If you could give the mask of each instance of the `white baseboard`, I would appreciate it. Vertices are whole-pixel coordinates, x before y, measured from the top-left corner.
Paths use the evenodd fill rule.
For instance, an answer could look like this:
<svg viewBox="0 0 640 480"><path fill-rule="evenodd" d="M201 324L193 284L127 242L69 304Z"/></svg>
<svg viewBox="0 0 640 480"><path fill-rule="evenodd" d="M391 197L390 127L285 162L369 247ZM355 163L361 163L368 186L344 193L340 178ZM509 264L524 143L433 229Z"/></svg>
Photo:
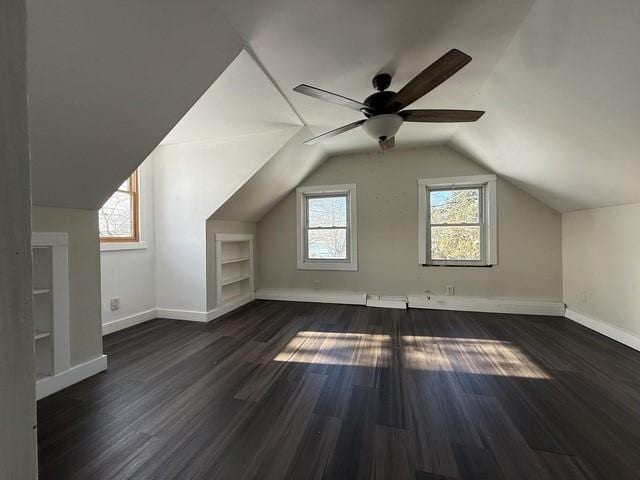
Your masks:
<svg viewBox="0 0 640 480"><path fill-rule="evenodd" d="M42 378L37 380L35 385L36 393L36 399L39 400L45 397L83 380L107 369L108 364L106 354L81 364L76 365L65 371L52 376Z"/></svg>
<svg viewBox="0 0 640 480"><path fill-rule="evenodd" d="M211 321L236 309L256 299L256 295L252 293L241 298L217 308L212 309L207 312L207 321Z"/></svg>
<svg viewBox="0 0 640 480"><path fill-rule="evenodd" d="M640 351L640 338L619 328L604 322L572 310L566 309L565 317L599 333L638 351Z"/></svg>
<svg viewBox="0 0 640 480"><path fill-rule="evenodd" d="M157 308L156 311L157 317L161 318L179 320L193 321L198 322L207 322L207 311L195 311L175 309Z"/></svg>
<svg viewBox="0 0 640 480"><path fill-rule="evenodd" d="M105 335L151 320L157 318L157 310L154 308L139 313L105 323L102 326L102 334Z"/></svg>
<svg viewBox="0 0 640 480"><path fill-rule="evenodd" d="M155 310L156 316L157 318L161 318L199 322L208 322L234 310L252 301L257 297L252 293L225 305L206 311L196 311L173 309L159 308Z"/></svg>
<svg viewBox="0 0 640 480"><path fill-rule="evenodd" d="M408 308L418 308L499 313L525 314L559 316L564 315L564 304L560 302L549 302L507 299L476 298L453 296L431 296L429 301L425 295L408 295ZM271 300L309 302L343 304L367 305L367 293L285 289L259 289L256 293L256 299Z"/></svg>
<svg viewBox="0 0 640 480"><path fill-rule="evenodd" d="M256 293L256 298L264 300L296 301L303 302L345 304L366 305L366 293L321 291L311 290L281 289L259 289Z"/></svg>
<svg viewBox="0 0 640 480"><path fill-rule="evenodd" d="M431 295L429 296L423 295L409 295L409 308L415 308L464 311L495 313L524 314L536 315L559 316L564 315L565 305L561 302L532 301L526 300L490 298L481 298L450 296L437 296Z"/></svg>

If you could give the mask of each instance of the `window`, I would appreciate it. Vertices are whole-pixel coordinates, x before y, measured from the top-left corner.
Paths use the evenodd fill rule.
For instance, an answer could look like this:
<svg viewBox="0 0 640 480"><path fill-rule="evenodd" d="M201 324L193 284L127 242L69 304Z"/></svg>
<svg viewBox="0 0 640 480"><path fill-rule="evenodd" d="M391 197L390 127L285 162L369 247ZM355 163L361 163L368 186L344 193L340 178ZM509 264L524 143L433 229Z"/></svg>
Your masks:
<svg viewBox="0 0 640 480"><path fill-rule="evenodd" d="M477 175L479 176L428 179L419 180L419 260L422 265L482 266L497 264L496 185L496 177L492 175Z"/></svg>
<svg viewBox="0 0 640 480"><path fill-rule="evenodd" d="M138 171L136 170L128 179L123 182L118 189L107 201L99 211L99 220L100 242L138 242L140 237L139 232L139 206L138 183Z"/></svg>
<svg viewBox="0 0 640 480"><path fill-rule="evenodd" d="M297 221L298 253L298 269L337 270L357 270L356 196L356 185L337 185L335 186L309 187L301 187L297 189Z"/></svg>

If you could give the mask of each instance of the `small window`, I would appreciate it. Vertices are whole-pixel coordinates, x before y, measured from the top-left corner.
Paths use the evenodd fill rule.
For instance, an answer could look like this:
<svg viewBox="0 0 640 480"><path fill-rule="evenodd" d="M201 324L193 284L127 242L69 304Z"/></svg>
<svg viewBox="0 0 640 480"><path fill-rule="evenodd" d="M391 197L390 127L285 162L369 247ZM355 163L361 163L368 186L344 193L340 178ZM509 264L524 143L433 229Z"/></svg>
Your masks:
<svg viewBox="0 0 640 480"><path fill-rule="evenodd" d="M421 264L438 265L481 266L496 264L495 176L480 176L419 180L420 209L419 255Z"/></svg>
<svg viewBox="0 0 640 480"><path fill-rule="evenodd" d="M107 201L99 211L99 220L100 242L139 242L139 206L138 183L138 171L136 170L129 178L122 183L118 189Z"/></svg>
<svg viewBox="0 0 640 480"><path fill-rule="evenodd" d="M298 222L298 269L357 270L356 249L355 214L355 185L344 185L342 186L312 187L302 187L297 190Z"/></svg>

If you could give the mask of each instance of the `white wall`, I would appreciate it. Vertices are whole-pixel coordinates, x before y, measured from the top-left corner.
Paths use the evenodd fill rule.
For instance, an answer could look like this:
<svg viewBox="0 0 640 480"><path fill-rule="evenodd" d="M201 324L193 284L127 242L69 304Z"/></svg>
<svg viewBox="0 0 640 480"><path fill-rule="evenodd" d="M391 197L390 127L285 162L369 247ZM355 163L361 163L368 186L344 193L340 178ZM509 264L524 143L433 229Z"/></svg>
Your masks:
<svg viewBox="0 0 640 480"><path fill-rule="evenodd" d="M569 310L586 316L609 327L636 337L636 348L640 348L640 203L621 206L593 209L563 214L563 284L564 300ZM615 335L615 331L607 329L606 334ZM591 325L597 329L599 325Z"/></svg>
<svg viewBox="0 0 640 480"><path fill-rule="evenodd" d="M206 221L217 209L294 135L300 127L291 127L286 129L225 140L196 142L161 146L153 152L156 231L156 295L158 308L203 315L207 310L206 263Z"/></svg>
<svg viewBox="0 0 640 480"><path fill-rule="evenodd" d="M0 474L1 478L28 480L37 478L35 394L33 322L32 309L30 198L26 63L26 14L24 0L9 0L2 3L0 18L0 116L0 223L2 230L0 237Z"/></svg>
<svg viewBox="0 0 640 480"><path fill-rule="evenodd" d="M127 322L155 318L156 297L155 262L155 238L153 184L153 162L148 158L140 167L139 174L140 208L141 248L120 250L105 250L105 244L100 254L101 274L102 321L107 328L127 325ZM120 310L111 311L110 302L111 297L120 297ZM107 244L107 248L118 247L118 244Z"/></svg>
<svg viewBox="0 0 640 480"><path fill-rule="evenodd" d="M100 259L98 233L98 216L96 210L71 209L33 206L33 232L67 232L69 239L69 319L71 367L102 356L102 342L100 292Z"/></svg>
<svg viewBox="0 0 640 480"><path fill-rule="evenodd" d="M446 284L454 284L457 296L490 297L558 301L562 299L561 258L561 218L559 214L524 192L503 180L498 180L498 265L492 268L425 267L418 265L417 230L417 179L422 178L480 174L487 171L446 146L411 150L398 150L384 153L337 156L329 159L300 185L323 185L356 183L358 195L358 252L359 272L296 270L295 192L290 193L258 223L258 256L260 288L332 290L387 294L414 294L429 290L435 294L444 294Z"/></svg>

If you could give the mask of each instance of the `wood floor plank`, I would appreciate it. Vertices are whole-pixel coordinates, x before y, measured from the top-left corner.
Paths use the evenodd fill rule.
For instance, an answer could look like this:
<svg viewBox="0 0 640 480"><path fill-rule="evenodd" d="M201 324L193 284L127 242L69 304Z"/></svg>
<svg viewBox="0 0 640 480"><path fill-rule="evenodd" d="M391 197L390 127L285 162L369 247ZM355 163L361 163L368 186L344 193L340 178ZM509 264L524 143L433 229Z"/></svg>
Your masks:
<svg viewBox="0 0 640 480"><path fill-rule="evenodd" d="M302 479L317 480L322 478L328 466L329 461L335 447L341 423L341 420L335 417L330 417L313 414L302 439L298 446L286 476L290 480Z"/></svg>
<svg viewBox="0 0 640 480"><path fill-rule="evenodd" d="M640 478L640 354L563 318L447 311L377 309L364 306L255 301L207 325L159 318L104 337L104 348L110 369L38 402L39 471L41 479L118 479L348 479L525 480L623 480Z"/></svg>

